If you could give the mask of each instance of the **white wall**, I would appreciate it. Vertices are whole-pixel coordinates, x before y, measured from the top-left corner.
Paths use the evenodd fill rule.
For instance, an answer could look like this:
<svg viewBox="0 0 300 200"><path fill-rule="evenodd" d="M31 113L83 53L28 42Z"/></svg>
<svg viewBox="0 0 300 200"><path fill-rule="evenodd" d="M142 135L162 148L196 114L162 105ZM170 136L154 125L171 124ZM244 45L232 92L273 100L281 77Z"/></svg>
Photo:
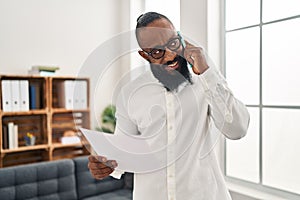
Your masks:
<svg viewBox="0 0 300 200"><path fill-rule="evenodd" d="M27 74L27 70L33 65L55 65L60 66L59 75L68 75L75 76L91 52L103 42L122 31L129 29L129 0L27 0L0 0L0 74ZM104 94L112 92L109 86L102 91L102 95L97 104L97 110L95 110L92 102L92 118L94 118L94 110L98 116L104 106L106 106L109 101ZM121 72L112 73L105 78L112 83L118 78ZM92 127L95 127L95 122L92 120ZM93 87L91 89L91 96L94 92Z"/></svg>
<svg viewBox="0 0 300 200"><path fill-rule="evenodd" d="M181 16L180 25L182 34L190 38L198 44L202 46L206 49L207 49L207 0L181 0Z"/></svg>
<svg viewBox="0 0 300 200"><path fill-rule="evenodd" d="M197 44L202 46L208 52L209 56L215 64L217 68L222 69L221 54L221 49L222 45L221 36L221 4L219 0L181 0L181 22L180 24L182 33L193 40Z"/></svg>
<svg viewBox="0 0 300 200"><path fill-rule="evenodd" d="M120 20L118 0L111 0L109 1L101 0L28 0L24 1L20 0L0 0L0 53L1 57L0 62L0 73L26 74L31 65L38 64L61 66L60 74L75 75L83 62L92 50L103 41L120 31L119 18Z"/></svg>

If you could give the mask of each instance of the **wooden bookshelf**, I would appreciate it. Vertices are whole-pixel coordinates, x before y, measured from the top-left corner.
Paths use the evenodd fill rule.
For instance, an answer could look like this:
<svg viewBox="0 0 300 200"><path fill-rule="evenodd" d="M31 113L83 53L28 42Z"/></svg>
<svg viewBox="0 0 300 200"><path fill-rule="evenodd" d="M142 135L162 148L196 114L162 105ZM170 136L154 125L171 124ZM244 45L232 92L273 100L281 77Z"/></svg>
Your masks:
<svg viewBox="0 0 300 200"><path fill-rule="evenodd" d="M42 145L37 145L29 146L25 146L19 147L15 149L3 149L2 152L4 154L18 152L28 151L35 150L43 149L47 150L49 147L49 145L44 144Z"/></svg>
<svg viewBox="0 0 300 200"><path fill-rule="evenodd" d="M44 161L48 161L73 157L89 153L81 143L69 144L62 144L60 140L68 130L76 133L80 127L86 128L90 128L89 88L90 88L89 78L67 77L51 77L12 75L0 75L0 100L1 104L0 113L0 156L1 154L0 167L2 167ZM2 92L2 80L27 80L30 86L38 87L39 92L39 96L34 100L39 102L34 108L32 105L28 111L3 111ZM81 103L79 107L71 107L65 108L61 99L62 99L67 91L66 87L62 92L61 87L65 81L70 81L76 84L79 83L84 86L84 90L80 90L82 88L71 88L78 91L85 91L86 99L85 105ZM18 126L18 148L7 148L8 125L11 121ZM24 138L28 132L32 133L36 138L35 144L27 147ZM73 95L75 100L76 94ZM4 149L4 141L6 143ZM33 98L31 94L30 98Z"/></svg>
<svg viewBox="0 0 300 200"><path fill-rule="evenodd" d="M10 116L25 115L36 115L43 114L47 114L48 111L45 109L41 109L37 110L31 110L27 111L11 112L2 112L1 115L4 116Z"/></svg>

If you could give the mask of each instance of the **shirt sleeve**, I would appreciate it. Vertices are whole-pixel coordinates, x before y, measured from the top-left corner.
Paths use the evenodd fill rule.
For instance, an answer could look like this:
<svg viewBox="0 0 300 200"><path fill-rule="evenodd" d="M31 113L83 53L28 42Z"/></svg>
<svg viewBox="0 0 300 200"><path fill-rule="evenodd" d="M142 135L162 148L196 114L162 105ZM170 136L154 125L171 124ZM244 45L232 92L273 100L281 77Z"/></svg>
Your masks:
<svg viewBox="0 0 300 200"><path fill-rule="evenodd" d="M246 135L249 124L250 117L247 109L245 105L237 99L234 96L232 92L228 87L227 83L224 77L220 73L220 72L213 68L208 68L203 74L199 75L200 80L209 106L209 113L220 132L230 139L240 139Z"/></svg>
<svg viewBox="0 0 300 200"><path fill-rule="evenodd" d="M121 92L118 96L116 103L116 115L115 113L116 121L116 126L114 134L127 134L136 135L139 133L138 130L136 123L129 117L129 112L127 102L124 97L123 92ZM109 175L115 178L120 179L124 171L116 169Z"/></svg>

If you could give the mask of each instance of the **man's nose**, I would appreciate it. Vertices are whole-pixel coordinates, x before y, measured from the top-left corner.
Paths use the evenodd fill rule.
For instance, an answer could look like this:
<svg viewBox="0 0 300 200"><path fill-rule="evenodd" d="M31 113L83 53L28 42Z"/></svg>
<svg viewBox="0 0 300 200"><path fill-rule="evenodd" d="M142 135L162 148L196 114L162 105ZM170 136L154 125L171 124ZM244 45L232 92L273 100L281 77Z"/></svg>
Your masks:
<svg viewBox="0 0 300 200"><path fill-rule="evenodd" d="M165 54L165 59L168 60L172 60L176 57L177 53L176 52L171 50L167 48L166 47Z"/></svg>

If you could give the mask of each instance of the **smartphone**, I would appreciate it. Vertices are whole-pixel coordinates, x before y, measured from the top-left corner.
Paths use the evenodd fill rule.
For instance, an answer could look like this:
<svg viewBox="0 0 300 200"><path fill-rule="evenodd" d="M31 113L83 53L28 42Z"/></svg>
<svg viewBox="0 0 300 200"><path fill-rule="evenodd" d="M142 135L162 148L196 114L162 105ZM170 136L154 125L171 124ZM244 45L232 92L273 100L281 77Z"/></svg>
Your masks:
<svg viewBox="0 0 300 200"><path fill-rule="evenodd" d="M180 32L181 31L177 31L178 35L180 38L180 40L184 48L186 47L186 44Z"/></svg>
<svg viewBox="0 0 300 200"><path fill-rule="evenodd" d="M178 35L180 38L181 43L184 49L186 47L186 43L185 43L184 39L181 34L180 31L177 31ZM189 62L188 65L192 68L193 67Z"/></svg>

